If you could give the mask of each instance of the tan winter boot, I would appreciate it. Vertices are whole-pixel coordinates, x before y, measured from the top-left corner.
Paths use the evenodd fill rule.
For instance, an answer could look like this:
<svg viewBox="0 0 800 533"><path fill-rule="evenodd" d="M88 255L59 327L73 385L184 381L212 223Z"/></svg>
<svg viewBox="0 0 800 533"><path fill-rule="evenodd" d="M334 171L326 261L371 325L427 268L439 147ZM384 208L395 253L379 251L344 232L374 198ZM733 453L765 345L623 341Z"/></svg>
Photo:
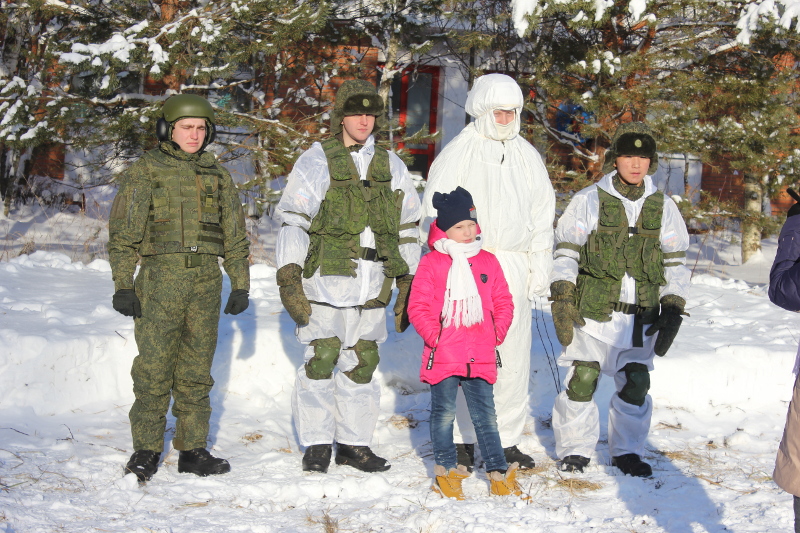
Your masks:
<svg viewBox="0 0 800 533"><path fill-rule="evenodd" d="M518 496L525 500L531 499L529 496L523 496L522 490L516 480L516 473L520 465L516 462L511 464L505 474L495 471L488 474L491 486L491 493L500 496L513 495Z"/></svg>
<svg viewBox="0 0 800 533"><path fill-rule="evenodd" d="M438 493L443 497L454 498L458 500L465 500L465 496L462 487L462 481L470 476L470 474L463 465L458 465L457 469L451 469L447 473L444 467L436 464L434 468L435 480L432 490Z"/></svg>

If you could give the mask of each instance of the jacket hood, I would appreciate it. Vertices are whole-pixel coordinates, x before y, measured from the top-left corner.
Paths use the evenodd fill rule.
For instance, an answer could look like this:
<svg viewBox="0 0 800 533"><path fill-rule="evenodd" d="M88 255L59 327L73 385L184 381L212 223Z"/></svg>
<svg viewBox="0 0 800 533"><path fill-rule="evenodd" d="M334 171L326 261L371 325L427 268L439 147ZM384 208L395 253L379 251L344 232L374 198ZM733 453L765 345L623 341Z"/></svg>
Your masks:
<svg viewBox="0 0 800 533"><path fill-rule="evenodd" d="M430 226L428 238L428 246L429 250L434 250L434 243L439 240L447 238L446 232L440 229L437 224L438 218L432 221ZM480 225L478 223L477 228L477 235L480 235L481 233Z"/></svg>
<svg viewBox="0 0 800 533"><path fill-rule="evenodd" d="M506 75L494 73L482 76L477 79L468 94L465 109L469 115L475 118L475 128L483 136L491 140L502 141L513 139L519 134L521 125L520 116L524 102L522 91L514 79ZM512 123L505 127L498 125L495 121L493 113L495 109L515 110L515 117Z"/></svg>

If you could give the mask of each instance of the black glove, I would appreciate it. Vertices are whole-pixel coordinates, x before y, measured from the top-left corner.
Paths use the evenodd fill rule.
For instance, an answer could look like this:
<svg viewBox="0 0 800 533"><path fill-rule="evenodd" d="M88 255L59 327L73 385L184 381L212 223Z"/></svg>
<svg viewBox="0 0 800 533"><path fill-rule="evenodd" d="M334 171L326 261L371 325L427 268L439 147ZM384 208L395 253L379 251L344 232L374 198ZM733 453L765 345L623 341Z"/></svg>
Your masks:
<svg viewBox="0 0 800 533"><path fill-rule="evenodd" d="M398 292L395 305L393 309L395 314L395 328L396 332L401 333L405 331L410 324L408 313L408 301L414 275L406 274L395 279Z"/></svg>
<svg viewBox="0 0 800 533"><path fill-rule="evenodd" d="M135 318L142 318L140 301L133 289L120 289L112 296L112 305L115 310L125 316L131 316Z"/></svg>
<svg viewBox="0 0 800 533"><path fill-rule="evenodd" d="M279 287L281 302L293 320L300 326L308 325L311 312L311 306L303 290L302 283L302 267L294 263L290 263L280 268L277 272L277 283Z"/></svg>
<svg viewBox="0 0 800 533"><path fill-rule="evenodd" d="M787 218L791 217L795 215L800 214L800 196L797 192L788 187L787 192L793 199L795 199L796 203L792 205L789 209L787 213Z"/></svg>
<svg viewBox="0 0 800 533"><path fill-rule="evenodd" d="M671 346L678 332L682 322L682 315L684 314L685 300L679 296L673 295L666 295L661 298L661 302L660 314L654 323L649 327L645 333L647 336L651 336L658 332L658 337L656 340L654 350L655 354L659 356L664 356Z"/></svg>
<svg viewBox="0 0 800 533"><path fill-rule="evenodd" d="M231 292L224 311L225 314L238 315L249 307L249 298L248 300L249 292L243 289L238 289Z"/></svg>
<svg viewBox="0 0 800 533"><path fill-rule="evenodd" d="M578 311L575 302L575 295L576 287L574 283L564 280L552 282L550 289L551 291L551 296L548 300L552 301L551 310L552 315L557 337L562 346L566 347L573 341L574 331L574 325L585 326L585 321Z"/></svg>

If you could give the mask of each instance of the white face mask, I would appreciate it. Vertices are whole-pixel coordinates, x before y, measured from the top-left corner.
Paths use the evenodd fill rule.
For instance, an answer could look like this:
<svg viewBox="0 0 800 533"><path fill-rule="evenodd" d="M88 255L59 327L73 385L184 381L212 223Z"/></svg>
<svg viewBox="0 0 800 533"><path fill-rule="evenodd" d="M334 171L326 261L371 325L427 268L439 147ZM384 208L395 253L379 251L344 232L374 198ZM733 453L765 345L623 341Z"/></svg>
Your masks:
<svg viewBox="0 0 800 533"><path fill-rule="evenodd" d="M498 136L498 140L507 140L511 138L516 135L517 131L517 121L516 119L504 125L495 122L495 127L497 131Z"/></svg>
<svg viewBox="0 0 800 533"><path fill-rule="evenodd" d="M517 112L513 121L506 125L502 125L497 123L494 118L493 111L490 111L475 119L475 127L481 135L490 139L498 141L505 141L514 138L520 132L520 127L519 112Z"/></svg>

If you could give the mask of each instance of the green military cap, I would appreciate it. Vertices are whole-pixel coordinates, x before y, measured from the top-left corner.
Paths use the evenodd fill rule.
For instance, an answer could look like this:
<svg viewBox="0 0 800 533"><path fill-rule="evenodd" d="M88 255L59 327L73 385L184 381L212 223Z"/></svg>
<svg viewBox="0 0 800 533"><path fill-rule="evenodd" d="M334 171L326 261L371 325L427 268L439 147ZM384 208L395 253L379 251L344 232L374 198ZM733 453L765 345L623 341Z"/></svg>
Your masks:
<svg viewBox="0 0 800 533"><path fill-rule="evenodd" d="M344 117L363 114L374 115L376 119L372 134L385 128L389 125L385 115L385 106L374 85L366 80L346 80L339 88L336 94L334 106L331 112L330 118L331 132L336 135L342 132L342 121Z"/></svg>

